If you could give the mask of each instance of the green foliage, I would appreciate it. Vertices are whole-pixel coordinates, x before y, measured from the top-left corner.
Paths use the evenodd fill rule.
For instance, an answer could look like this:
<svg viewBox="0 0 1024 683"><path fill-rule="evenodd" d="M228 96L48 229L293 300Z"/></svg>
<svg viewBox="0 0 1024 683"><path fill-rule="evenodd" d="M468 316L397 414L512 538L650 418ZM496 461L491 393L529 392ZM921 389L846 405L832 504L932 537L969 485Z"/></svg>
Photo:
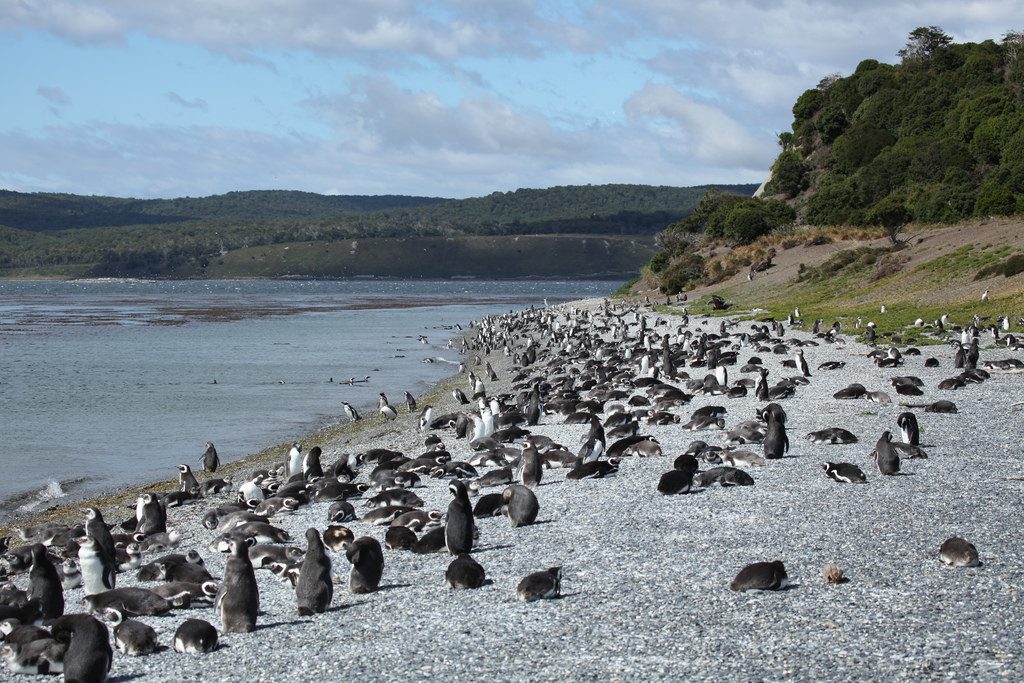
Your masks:
<svg viewBox="0 0 1024 683"><path fill-rule="evenodd" d="M673 295L691 288L704 277L704 260L698 253L690 252L675 256L660 273L658 280L659 288L662 293Z"/></svg>
<svg viewBox="0 0 1024 683"><path fill-rule="evenodd" d="M1011 277L1019 274L1024 273L1024 254L1016 254L1003 260L985 267L978 271L974 279L979 280L1000 275L1007 277Z"/></svg>
<svg viewBox="0 0 1024 683"><path fill-rule="evenodd" d="M806 164L800 151L796 149L789 149L781 153L772 168L772 178L766 187L766 194L784 194L791 199L809 187L809 179L810 167Z"/></svg>
<svg viewBox="0 0 1024 683"><path fill-rule="evenodd" d="M794 106L793 145L782 150L773 168L796 169L797 154L815 161L814 192L805 198L806 186L790 194L800 173L791 173L769 188L804 200L805 219L808 223L826 225L879 223L886 212L898 205L909 214L909 221L954 222L977 215L1008 214L1024 210L1024 34L1008 33L1000 44L993 42L955 44L939 27L927 26L912 31L898 67L864 59L849 77L824 79L818 88L803 93ZM876 212L876 207L890 197L895 198Z"/></svg>
<svg viewBox="0 0 1024 683"><path fill-rule="evenodd" d="M890 230L906 224L914 217L906 205L906 197L890 195L871 208L867 215L867 219L870 224L882 226Z"/></svg>

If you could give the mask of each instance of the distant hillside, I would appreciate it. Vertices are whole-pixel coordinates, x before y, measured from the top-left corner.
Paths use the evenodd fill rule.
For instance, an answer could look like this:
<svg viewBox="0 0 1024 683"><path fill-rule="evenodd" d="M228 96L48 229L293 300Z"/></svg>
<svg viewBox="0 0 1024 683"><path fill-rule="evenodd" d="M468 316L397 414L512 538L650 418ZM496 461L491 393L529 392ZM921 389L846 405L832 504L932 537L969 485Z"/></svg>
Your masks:
<svg viewBox="0 0 1024 683"><path fill-rule="evenodd" d="M765 194L786 198L796 205L805 223L816 225L898 225L910 222L949 223L972 217L1024 213L1024 34L1007 33L1001 42L955 44L939 27L921 27L912 32L896 66L869 59L862 61L849 77L830 76L800 96L793 107L792 131L779 135L783 149L775 163Z"/></svg>
<svg viewBox="0 0 1024 683"><path fill-rule="evenodd" d="M73 272L97 276L166 276L184 272L203 273L202 263L216 262L234 251L262 246L312 242L329 244L341 240L424 236L566 234L651 236L670 223L691 214L698 199L709 188L750 195L757 187L749 184L681 188L632 185L567 186L544 189L524 189L465 200L396 196L333 196L281 191L237 192L202 198L147 200L0 191L0 276Z"/></svg>

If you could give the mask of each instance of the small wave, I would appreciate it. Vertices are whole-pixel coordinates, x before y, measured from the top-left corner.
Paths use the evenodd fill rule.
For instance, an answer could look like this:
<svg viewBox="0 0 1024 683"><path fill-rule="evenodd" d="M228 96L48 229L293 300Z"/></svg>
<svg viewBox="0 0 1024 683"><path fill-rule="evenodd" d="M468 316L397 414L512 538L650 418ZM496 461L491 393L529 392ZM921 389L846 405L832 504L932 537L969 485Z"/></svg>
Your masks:
<svg viewBox="0 0 1024 683"><path fill-rule="evenodd" d="M68 495L60 481L50 480L38 491L23 494L23 502L14 509L15 514L22 514L34 511L42 507L51 501L65 497Z"/></svg>

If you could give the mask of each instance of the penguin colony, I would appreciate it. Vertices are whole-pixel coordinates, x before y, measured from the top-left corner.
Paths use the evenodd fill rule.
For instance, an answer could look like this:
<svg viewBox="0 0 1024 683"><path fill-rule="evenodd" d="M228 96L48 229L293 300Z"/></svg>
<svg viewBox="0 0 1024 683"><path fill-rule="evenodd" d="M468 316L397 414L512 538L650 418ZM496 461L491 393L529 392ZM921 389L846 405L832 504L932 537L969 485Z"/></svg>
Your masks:
<svg viewBox="0 0 1024 683"><path fill-rule="evenodd" d="M598 310L542 309L484 319L463 342L469 393L453 391L455 411L439 414L432 405L419 408L417 426L421 447L413 452L376 448L346 452L325 467L322 448L295 442L280 465L251 473L240 482L214 476L220 462L212 442L200 458L206 474L198 475L186 463L178 467L179 490L167 494L147 493L110 524L96 507L84 508L81 524L70 527L52 524L19 529L19 542L0 561L7 583L0 587L0 653L11 673L64 673L66 680L102 681L111 673L115 649L124 656L147 656L163 645L181 653L200 654L216 650L221 634L258 634L261 624L260 591L273 580L294 591L294 615L312 618L357 595L373 594L383 586L390 553L441 554L436 576L453 590L473 590L489 584L486 564L502 561L499 555L479 557L492 518L501 517L512 529L534 525L543 514L545 471L567 470L555 486L574 486L573 481L610 478L637 458L671 458L672 468L650 481L650 496L692 494L708 487L754 487L756 471L805 447L787 429L786 399L813 388L815 376L842 368L841 362L810 366L815 345L845 343L838 324L808 340L787 337L782 321L720 322L716 333L684 315L672 322L606 303ZM927 458L917 414L907 409L877 434L856 435L842 427L825 425L805 438L823 458L831 445L865 442L865 469L856 463L819 461L823 476L839 484L868 485L877 476L899 476L914 459ZM979 362L980 320L958 329L938 323L936 335L956 334L954 364L959 373L936 389L951 392L989 379L990 372L1024 370L1017 358ZM754 557L718 588L736 591L783 589L792 584L782 558ZM920 350L875 347L870 353L879 368L892 369L891 385L897 395L917 397L926 393L908 368ZM507 589L508 599L528 602L561 597L563 568L540 566ZM954 535L935 550L936 559L952 567L980 567L979 551L970 541ZM202 506L205 544L186 548L175 522L175 508ZM702 433L683 453L663 453L653 427ZM530 429L545 423L581 425L585 431L578 443L559 443ZM509 357L510 392L490 395L483 380L500 381L487 356L496 351ZM890 394L854 383L830 399L892 402ZM303 543L275 524L277 518L313 510ZM922 400L906 405L936 418L958 412L952 400ZM416 489L448 487L447 509L429 510ZM182 617L173 632L157 632L144 618L178 614ZM400 410L380 392L377 421L394 421ZM215 552L227 556L219 577L210 573L204 559ZM697 395L722 402L691 411L686 407ZM829 584L847 580L836 565L825 565ZM348 420L364 420L347 401L342 407ZM417 412L416 400L405 392L405 412ZM799 566L797 574L810 575L816 568ZM1020 349L1010 334L1006 347Z"/></svg>

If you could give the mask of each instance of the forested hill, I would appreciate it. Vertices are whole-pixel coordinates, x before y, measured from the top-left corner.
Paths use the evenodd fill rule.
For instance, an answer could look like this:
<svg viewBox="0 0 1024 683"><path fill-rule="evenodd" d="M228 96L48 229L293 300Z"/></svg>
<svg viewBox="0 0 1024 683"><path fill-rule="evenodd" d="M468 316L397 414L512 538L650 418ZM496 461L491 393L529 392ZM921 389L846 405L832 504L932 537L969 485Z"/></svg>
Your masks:
<svg viewBox="0 0 1024 683"><path fill-rule="evenodd" d="M330 196L301 192L268 191L234 192L210 197L144 200L59 194L0 191L0 275L47 274L52 270L105 276L116 275L157 276L198 271L233 251L268 245L284 245L301 242L328 243L349 239L551 234L634 235L647 239L672 222L691 214L700 196L711 187L749 196L756 188L755 184L684 187L629 185L591 185L518 190L462 200L400 196Z"/></svg>
<svg viewBox="0 0 1024 683"><path fill-rule="evenodd" d="M765 193L786 198L796 205L806 223L819 225L856 224L948 223L974 216L1007 215L1024 212L1024 34L1009 32L999 41L957 44L937 26L914 29L895 66L866 58L849 77L829 76L799 97L793 108L792 131L779 135L782 150Z"/></svg>

